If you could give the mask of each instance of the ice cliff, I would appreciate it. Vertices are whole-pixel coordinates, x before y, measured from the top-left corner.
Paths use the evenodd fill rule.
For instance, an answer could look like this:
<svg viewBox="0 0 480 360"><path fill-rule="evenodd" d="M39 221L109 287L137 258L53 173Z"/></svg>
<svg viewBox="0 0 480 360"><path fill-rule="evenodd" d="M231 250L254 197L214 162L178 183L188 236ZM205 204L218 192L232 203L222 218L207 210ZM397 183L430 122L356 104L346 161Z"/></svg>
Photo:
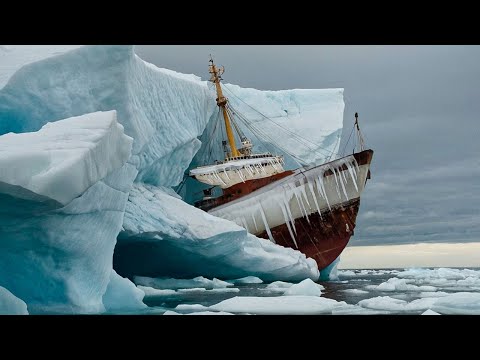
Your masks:
<svg viewBox="0 0 480 360"><path fill-rule="evenodd" d="M318 277L317 265L300 253L252 236L236 224L210 216L177 198L170 188L181 183L184 172L198 160L191 160L206 147L204 140L216 115L215 93L197 77L154 67L135 55L133 46L86 46L73 49L65 46L32 50L27 47L11 46L0 49L0 120L0 284L25 302L30 313L81 313L116 312L141 308L143 295L129 280L119 276L185 276L236 277L254 275L266 280L298 280ZM316 114L332 125L317 140L332 152L339 148L335 140L341 128L337 111L343 111L342 90L294 90L275 92L263 92L231 86L231 91L240 91L255 97L257 105L263 101L291 115L280 120L284 123L293 121L300 131L302 127L313 133L312 122ZM332 104L330 115L321 112L313 104L323 100ZM298 122L303 111L308 114L306 123ZM115 255L115 272L111 266Z"/></svg>
<svg viewBox="0 0 480 360"><path fill-rule="evenodd" d="M115 111L92 113L45 125L38 132L17 134L10 133L0 137L0 239L2 250L0 254L0 285L6 288L26 302L30 313L94 313L109 310L109 303L105 304L102 297L125 286L112 268L112 258L117 235L121 228L129 191L137 170L126 161L130 158L132 139L124 134L122 125L117 122ZM137 290L132 288L123 290L131 297ZM136 306L143 306L141 300Z"/></svg>

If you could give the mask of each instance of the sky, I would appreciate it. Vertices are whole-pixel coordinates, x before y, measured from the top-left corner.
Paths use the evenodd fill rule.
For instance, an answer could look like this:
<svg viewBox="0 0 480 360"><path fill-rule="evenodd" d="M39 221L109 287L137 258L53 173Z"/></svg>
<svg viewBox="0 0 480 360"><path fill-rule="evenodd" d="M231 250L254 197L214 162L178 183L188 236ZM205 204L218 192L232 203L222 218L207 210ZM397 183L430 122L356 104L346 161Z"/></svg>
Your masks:
<svg viewBox="0 0 480 360"><path fill-rule="evenodd" d="M373 245L427 242L480 242L480 97L480 46L402 46L398 45L384 46L260 45L167 45L139 45L134 49L141 58L156 65L185 73L193 73L207 80L209 54L213 55L216 62L225 66L224 82L265 90L275 90L295 88L344 88L345 112L341 150L353 126L354 113L358 111L360 124L367 146L375 151L371 169L372 175L362 195L355 236L350 240L350 245Z"/></svg>
<svg viewBox="0 0 480 360"><path fill-rule="evenodd" d="M421 267L458 267L465 268L478 267L480 263L480 242L472 243L423 243L392 245L356 246L349 246L342 252L340 261L338 265L338 269L361 269L398 268Z"/></svg>

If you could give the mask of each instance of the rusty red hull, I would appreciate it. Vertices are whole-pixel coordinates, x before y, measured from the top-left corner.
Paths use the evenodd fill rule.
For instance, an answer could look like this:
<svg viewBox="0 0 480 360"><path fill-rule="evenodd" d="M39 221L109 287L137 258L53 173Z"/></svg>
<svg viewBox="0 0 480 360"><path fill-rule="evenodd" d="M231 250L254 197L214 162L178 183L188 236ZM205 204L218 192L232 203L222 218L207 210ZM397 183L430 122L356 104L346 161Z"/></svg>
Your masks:
<svg viewBox="0 0 480 360"><path fill-rule="evenodd" d="M216 198L205 200L200 201L194 204L195 206L205 211L207 211L211 209L242 197L251 193L258 189L283 178L293 174L293 171L288 170L281 173L270 176L270 177L245 181L244 183L240 183L223 190L223 195Z"/></svg>
<svg viewBox="0 0 480 360"><path fill-rule="evenodd" d="M307 256L313 258L317 263L320 270L328 266L342 253L354 231L358 211L360 203L360 198L357 198L341 205L320 216L318 212L309 215L309 222L304 218L299 218L295 219L295 225L297 233L296 240L299 250ZM273 237L277 244L286 247L297 248L290 235L286 224L284 224L270 229ZM268 235L265 231L256 236L263 238L268 239Z"/></svg>

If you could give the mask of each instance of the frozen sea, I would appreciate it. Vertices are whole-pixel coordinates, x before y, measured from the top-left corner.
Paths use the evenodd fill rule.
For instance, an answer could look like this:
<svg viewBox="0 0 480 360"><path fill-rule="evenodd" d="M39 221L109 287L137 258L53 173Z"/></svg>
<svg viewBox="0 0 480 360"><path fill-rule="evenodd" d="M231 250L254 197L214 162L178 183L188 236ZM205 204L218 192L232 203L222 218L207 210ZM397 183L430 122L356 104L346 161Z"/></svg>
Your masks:
<svg viewBox="0 0 480 360"><path fill-rule="evenodd" d="M135 283L147 293L143 301L150 307L146 313L170 315L186 314L199 315L227 315L231 314L270 315L377 315L386 314L417 315L480 314L480 268L412 268L402 269L338 270L338 280L314 282L308 279L298 284L283 282L265 283L254 277L225 281L200 277L193 279L163 279L137 278Z"/></svg>

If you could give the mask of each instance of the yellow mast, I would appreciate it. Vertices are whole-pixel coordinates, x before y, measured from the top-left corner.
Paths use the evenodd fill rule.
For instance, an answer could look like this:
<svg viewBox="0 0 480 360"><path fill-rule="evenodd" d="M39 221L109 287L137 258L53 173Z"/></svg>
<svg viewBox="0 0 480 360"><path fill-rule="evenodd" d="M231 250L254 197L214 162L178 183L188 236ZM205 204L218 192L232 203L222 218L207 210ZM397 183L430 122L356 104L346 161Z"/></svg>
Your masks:
<svg viewBox="0 0 480 360"><path fill-rule="evenodd" d="M236 147L235 142L234 136L226 108L227 99L224 96L221 88L220 81L220 76L224 73L224 68L217 69L213 61L212 57L210 57L209 73L213 74L212 75L210 81L215 83L217 95L217 104L222 110L223 115L225 123L226 130L227 136L231 150L231 157L237 157L241 155Z"/></svg>

